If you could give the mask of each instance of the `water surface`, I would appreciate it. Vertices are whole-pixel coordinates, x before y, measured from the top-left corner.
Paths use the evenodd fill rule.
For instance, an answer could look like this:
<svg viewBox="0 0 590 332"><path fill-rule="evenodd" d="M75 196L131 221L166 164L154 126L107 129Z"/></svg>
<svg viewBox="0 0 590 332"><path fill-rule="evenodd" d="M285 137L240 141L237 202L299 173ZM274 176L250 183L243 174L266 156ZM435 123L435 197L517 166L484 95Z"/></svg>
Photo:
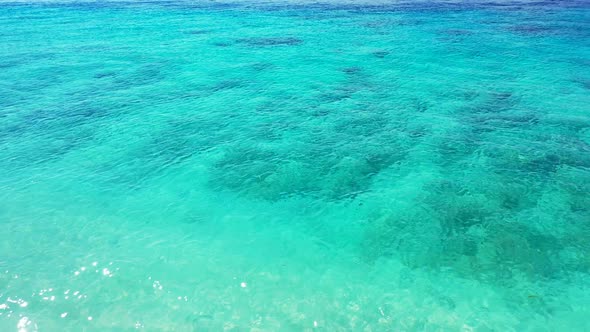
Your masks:
<svg viewBox="0 0 590 332"><path fill-rule="evenodd" d="M581 331L590 329L590 104L590 7L582 2L341 4L160 2L95 3L0 3L0 244L0 331L131 330L208 331Z"/></svg>

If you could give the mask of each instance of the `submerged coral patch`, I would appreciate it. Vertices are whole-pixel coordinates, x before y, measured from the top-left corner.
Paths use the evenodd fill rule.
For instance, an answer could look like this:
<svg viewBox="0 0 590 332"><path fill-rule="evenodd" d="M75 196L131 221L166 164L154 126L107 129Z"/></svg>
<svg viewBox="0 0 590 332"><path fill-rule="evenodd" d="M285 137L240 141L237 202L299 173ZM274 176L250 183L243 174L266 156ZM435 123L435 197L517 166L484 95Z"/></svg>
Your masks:
<svg viewBox="0 0 590 332"><path fill-rule="evenodd" d="M295 46L303 43L303 40L298 38L292 37L254 37L252 38L246 38L238 39L236 43L244 44L249 46L258 47L283 46Z"/></svg>

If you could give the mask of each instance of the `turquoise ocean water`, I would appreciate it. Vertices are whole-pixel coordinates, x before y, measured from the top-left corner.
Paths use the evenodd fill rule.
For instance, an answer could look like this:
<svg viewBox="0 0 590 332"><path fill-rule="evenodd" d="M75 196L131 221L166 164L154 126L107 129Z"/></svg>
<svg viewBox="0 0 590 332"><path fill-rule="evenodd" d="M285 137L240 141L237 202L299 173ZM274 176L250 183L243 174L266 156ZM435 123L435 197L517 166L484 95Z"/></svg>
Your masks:
<svg viewBox="0 0 590 332"><path fill-rule="evenodd" d="M583 2L407 3L367 4L164 2L1 3L0 11L0 331L440 331L590 331L590 6Z"/></svg>

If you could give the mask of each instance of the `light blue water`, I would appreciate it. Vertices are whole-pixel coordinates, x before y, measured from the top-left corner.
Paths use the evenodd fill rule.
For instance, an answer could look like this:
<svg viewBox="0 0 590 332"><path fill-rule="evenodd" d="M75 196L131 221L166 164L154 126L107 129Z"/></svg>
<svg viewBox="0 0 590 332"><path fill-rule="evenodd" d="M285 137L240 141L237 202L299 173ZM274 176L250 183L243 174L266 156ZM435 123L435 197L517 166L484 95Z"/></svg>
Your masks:
<svg viewBox="0 0 590 332"><path fill-rule="evenodd" d="M133 2L126 3L0 4L0 331L125 331L137 328L152 331L590 331L590 7L582 2L466 4L416 3L378 5Z"/></svg>

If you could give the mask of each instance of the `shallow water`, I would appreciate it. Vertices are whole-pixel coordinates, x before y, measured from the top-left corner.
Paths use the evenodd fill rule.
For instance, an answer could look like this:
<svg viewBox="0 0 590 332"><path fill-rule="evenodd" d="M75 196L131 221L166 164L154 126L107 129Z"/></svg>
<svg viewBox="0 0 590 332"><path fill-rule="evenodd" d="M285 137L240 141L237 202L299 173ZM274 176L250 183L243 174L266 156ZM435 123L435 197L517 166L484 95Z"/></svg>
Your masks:
<svg viewBox="0 0 590 332"><path fill-rule="evenodd" d="M590 59L590 7L582 3L401 3L389 5L151 2L0 4L0 297L0 331L209 330L262 331L434 331L580 331L590 329Z"/></svg>

